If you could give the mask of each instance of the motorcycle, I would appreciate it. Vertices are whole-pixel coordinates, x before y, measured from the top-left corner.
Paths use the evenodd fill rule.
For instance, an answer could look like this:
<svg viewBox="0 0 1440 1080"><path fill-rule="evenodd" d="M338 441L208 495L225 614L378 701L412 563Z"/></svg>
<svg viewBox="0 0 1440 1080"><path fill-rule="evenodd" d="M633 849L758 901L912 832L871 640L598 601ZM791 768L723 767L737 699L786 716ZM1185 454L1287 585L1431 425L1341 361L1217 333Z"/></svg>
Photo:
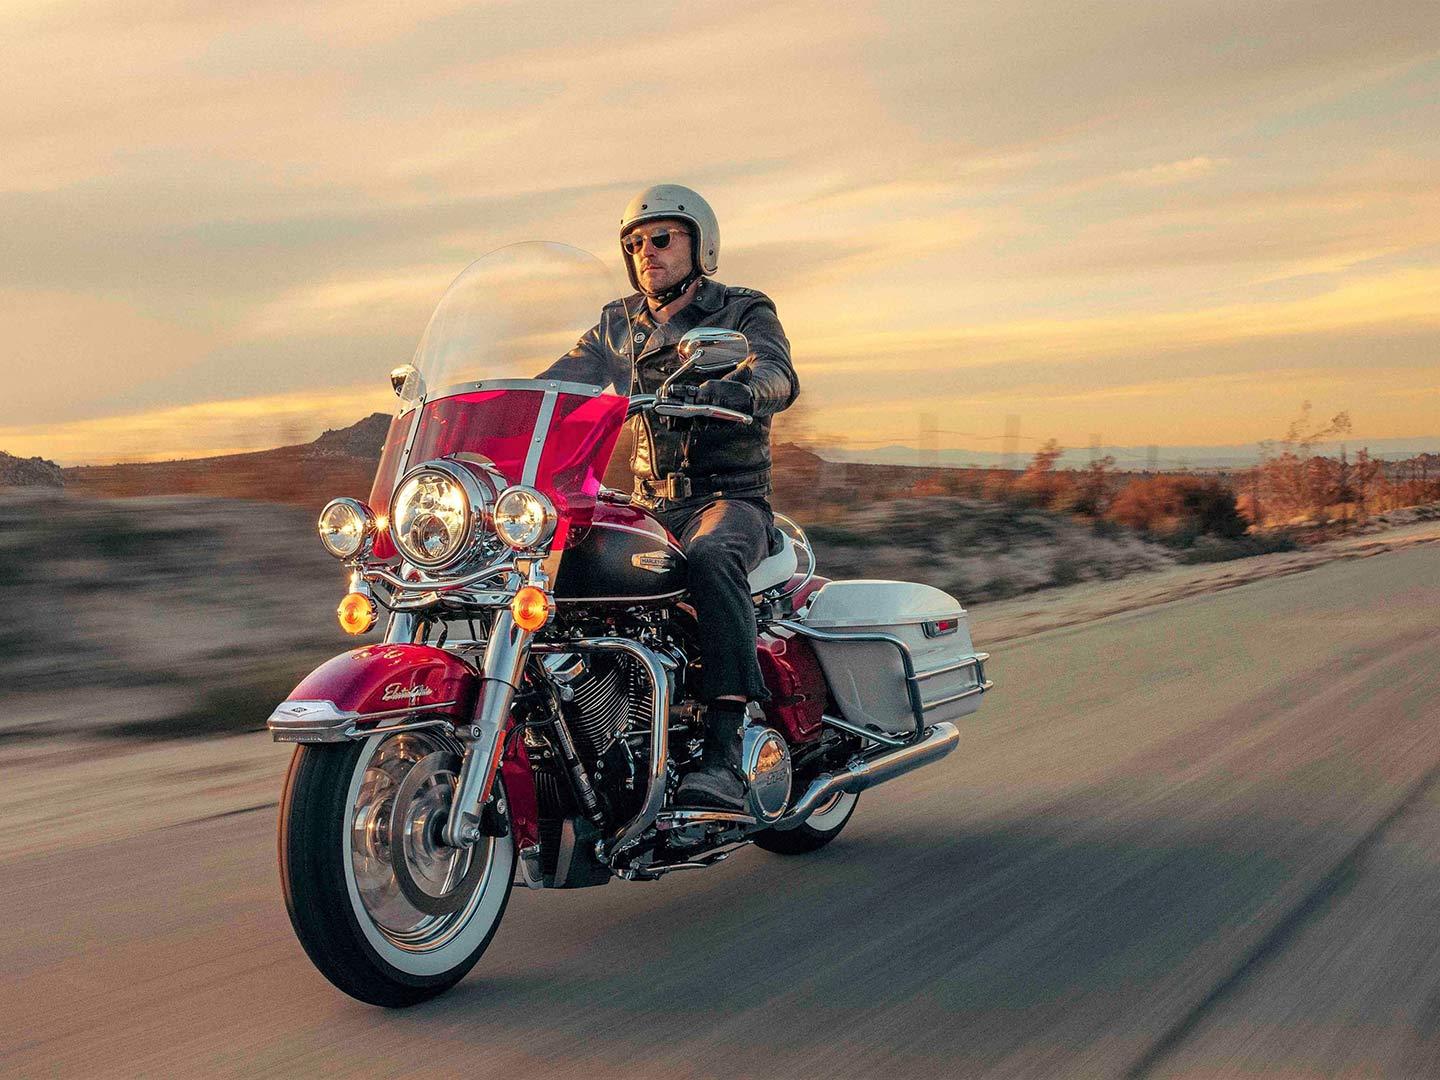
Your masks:
<svg viewBox="0 0 1440 1080"><path fill-rule="evenodd" d="M336 656L307 675L267 720L275 741L296 744L281 800L278 847L284 896L295 933L316 967L340 990L370 1004L399 1008L431 998L462 980L493 940L516 880L537 891L655 880L673 872L710 867L748 844L785 856L815 851L834 840L853 816L860 792L947 756L960 740L955 721L975 711L991 685L959 602L936 588L898 581L830 581L816 574L814 552L799 526L778 514L770 555L749 575L759 630L757 655L771 698L747 715L740 758L747 799L741 812L675 805L678 780L700 761L703 727L694 694L705 653L687 597L685 555L655 518L601 481L624 423L644 411L675 424L750 422L743 414L691 402L679 387L732 370L749 352L743 334L704 326L683 335L680 362L659 394L630 397L543 377L544 370L575 343L618 290L597 258L560 244L526 243L499 249L466 268L440 299L412 362L390 373L400 404L389 429L369 500L333 499L319 515L319 537L350 575L336 617L349 634L367 633L386 613L383 640Z"/></svg>

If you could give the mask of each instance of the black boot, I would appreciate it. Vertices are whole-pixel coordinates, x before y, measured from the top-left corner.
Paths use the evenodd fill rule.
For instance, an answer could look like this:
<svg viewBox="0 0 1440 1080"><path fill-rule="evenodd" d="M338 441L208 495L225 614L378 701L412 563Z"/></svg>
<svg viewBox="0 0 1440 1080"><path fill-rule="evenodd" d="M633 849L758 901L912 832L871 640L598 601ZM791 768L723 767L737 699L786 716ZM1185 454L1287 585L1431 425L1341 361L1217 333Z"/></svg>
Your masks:
<svg viewBox="0 0 1440 1080"><path fill-rule="evenodd" d="M743 703L736 702L734 708L710 706L706 709L704 740L700 767L686 774L679 783L675 797L677 807L715 809L737 812L744 811L746 790L741 771L741 725L745 716Z"/></svg>

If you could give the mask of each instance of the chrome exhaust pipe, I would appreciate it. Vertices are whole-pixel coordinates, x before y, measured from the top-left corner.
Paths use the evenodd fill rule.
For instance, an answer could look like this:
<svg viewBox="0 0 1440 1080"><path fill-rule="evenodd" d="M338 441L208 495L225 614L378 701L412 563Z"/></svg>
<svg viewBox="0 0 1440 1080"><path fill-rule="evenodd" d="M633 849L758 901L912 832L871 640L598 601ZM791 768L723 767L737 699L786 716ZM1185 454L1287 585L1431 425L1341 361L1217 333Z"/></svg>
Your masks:
<svg viewBox="0 0 1440 1080"><path fill-rule="evenodd" d="M779 830L798 828L823 803L838 793L857 793L905 774L946 756L957 747L960 736L958 729L951 723L941 722L934 725L920 741L900 748L888 749L856 759L840 772L822 775L812 782L804 794L771 828Z"/></svg>

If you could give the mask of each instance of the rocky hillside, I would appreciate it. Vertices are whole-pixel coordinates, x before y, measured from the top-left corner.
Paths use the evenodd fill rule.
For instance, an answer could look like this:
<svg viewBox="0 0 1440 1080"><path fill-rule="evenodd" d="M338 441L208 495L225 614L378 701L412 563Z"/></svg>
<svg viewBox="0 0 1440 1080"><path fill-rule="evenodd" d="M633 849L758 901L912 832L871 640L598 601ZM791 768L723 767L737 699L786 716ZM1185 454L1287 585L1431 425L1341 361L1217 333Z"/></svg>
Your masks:
<svg viewBox="0 0 1440 1080"><path fill-rule="evenodd" d="M349 427L328 430L307 447L315 455L364 458L378 461L391 420L390 414L377 412Z"/></svg>
<svg viewBox="0 0 1440 1080"><path fill-rule="evenodd" d="M0 487L44 487L57 488L65 486L61 468L53 462L39 457L20 458L0 450Z"/></svg>
<svg viewBox="0 0 1440 1080"><path fill-rule="evenodd" d="M390 417L378 412L346 428L327 431L313 442L264 451L190 460L70 468L63 470L65 482L71 491L86 495L121 497L160 495L203 495L291 504L316 509L339 495L367 499Z"/></svg>

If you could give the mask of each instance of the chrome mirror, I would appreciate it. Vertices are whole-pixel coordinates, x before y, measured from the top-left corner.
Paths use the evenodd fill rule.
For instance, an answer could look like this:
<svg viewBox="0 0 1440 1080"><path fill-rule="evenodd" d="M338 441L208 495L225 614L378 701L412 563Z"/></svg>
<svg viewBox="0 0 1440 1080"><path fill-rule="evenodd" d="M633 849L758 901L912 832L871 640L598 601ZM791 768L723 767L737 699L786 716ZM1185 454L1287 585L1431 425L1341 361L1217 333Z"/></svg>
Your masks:
<svg viewBox="0 0 1440 1080"><path fill-rule="evenodd" d="M418 371L412 364L403 364L392 369L389 376L393 391L398 396L403 398L406 384L413 378L418 379Z"/></svg>
<svg viewBox="0 0 1440 1080"><path fill-rule="evenodd" d="M744 334L736 330L703 326L692 329L682 336L676 350L688 369L707 374L731 370L744 361L749 354L748 341Z"/></svg>
<svg viewBox="0 0 1440 1080"><path fill-rule="evenodd" d="M697 327L684 334L677 345L677 352L683 361L682 365L666 380L657 393L657 397L664 398L672 385L691 372L698 372L704 375L721 374L735 369L749 354L748 341L743 333L735 330L712 327Z"/></svg>

